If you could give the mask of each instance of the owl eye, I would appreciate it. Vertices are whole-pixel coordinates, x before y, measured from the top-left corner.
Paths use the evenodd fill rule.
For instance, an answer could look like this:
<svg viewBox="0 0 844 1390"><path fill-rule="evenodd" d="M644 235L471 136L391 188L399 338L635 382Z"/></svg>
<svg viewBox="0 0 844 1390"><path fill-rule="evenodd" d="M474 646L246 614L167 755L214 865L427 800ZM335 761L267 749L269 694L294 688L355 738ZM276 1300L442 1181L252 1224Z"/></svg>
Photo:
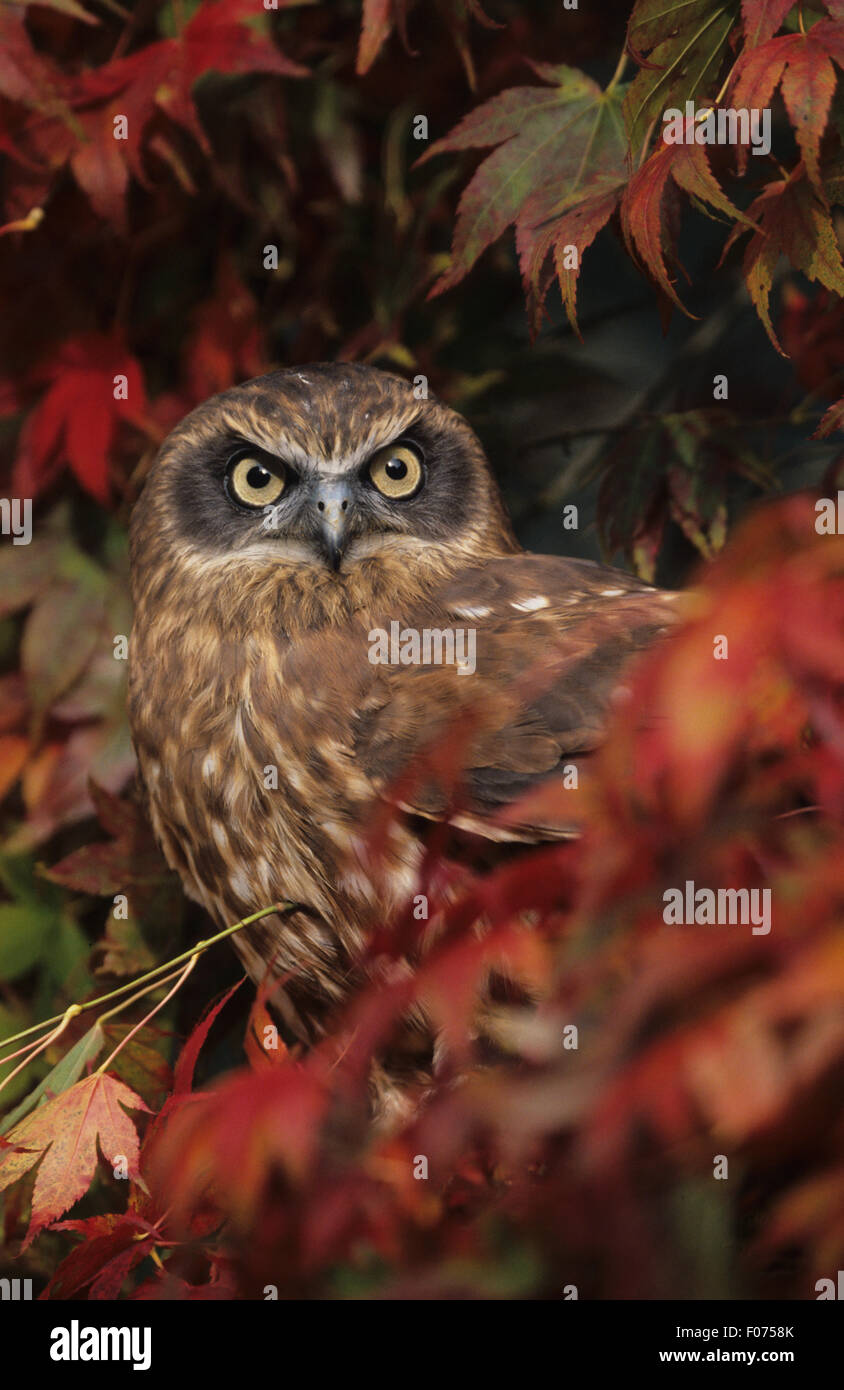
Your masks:
<svg viewBox="0 0 844 1390"><path fill-rule="evenodd" d="M274 503L281 496L286 484L285 468L280 460L273 460L272 468L260 457L250 453L236 457L230 462L226 480L228 492L233 499L242 505L258 508Z"/></svg>
<svg viewBox="0 0 844 1390"><path fill-rule="evenodd" d="M371 481L381 494L392 499L407 499L416 493L422 485L424 475L420 454L413 445L402 443L387 446L379 450L370 461L368 470Z"/></svg>

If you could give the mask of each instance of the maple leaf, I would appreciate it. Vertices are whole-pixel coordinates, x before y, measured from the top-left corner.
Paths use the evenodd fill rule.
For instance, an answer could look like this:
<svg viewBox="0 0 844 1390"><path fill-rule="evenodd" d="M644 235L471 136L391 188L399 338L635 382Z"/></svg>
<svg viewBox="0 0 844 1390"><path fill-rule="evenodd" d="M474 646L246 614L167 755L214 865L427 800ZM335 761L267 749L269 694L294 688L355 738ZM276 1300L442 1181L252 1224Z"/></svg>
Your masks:
<svg viewBox="0 0 844 1390"><path fill-rule="evenodd" d="M685 102L715 90L715 85L738 13L738 0L638 0L628 24L627 47L642 68L628 88L624 103L624 115L633 155L636 160L652 123L669 107L683 108Z"/></svg>
<svg viewBox="0 0 844 1390"><path fill-rule="evenodd" d="M19 495L35 497L50 484L65 461L84 489L104 504L110 499L109 457L121 422L141 422L146 404L141 366L129 352L120 336L91 333L66 341L49 360L32 373L32 379L49 383L46 393L28 417L21 433L13 481ZM125 393L115 400L115 376L126 376Z"/></svg>
<svg viewBox="0 0 844 1390"><path fill-rule="evenodd" d="M704 410L662 415L634 432L635 448L627 437L609 453L599 493L598 520L605 550L610 554L623 547L641 578L654 582L656 562L666 522L671 517L702 556L709 559L721 548L726 537L727 503L727 479L735 473L761 488L771 488L772 480L751 453L738 444L734 420L719 413L714 418Z"/></svg>
<svg viewBox="0 0 844 1390"><path fill-rule="evenodd" d="M485 13L479 0L436 0L444 24L449 33L461 60L469 87L474 92L477 87L477 75L469 39L470 17L489 29L504 27ZM399 20L405 18L400 11ZM403 33L403 39L407 48L406 38Z"/></svg>
<svg viewBox="0 0 844 1390"><path fill-rule="evenodd" d="M678 188L743 224L753 226L753 222L731 203L712 174L704 147L690 139L685 142L663 143L634 175L625 189L621 205L621 220L626 242L632 254L635 249L659 286L675 305L686 312L669 277L665 262L666 226L663 211L669 177ZM692 136L695 121L687 120L684 125L687 136Z"/></svg>
<svg viewBox="0 0 844 1390"><path fill-rule="evenodd" d="M829 211L806 178L805 166L801 163L785 179L768 184L748 209L748 217L760 225L746 248L743 264L744 275L754 304L775 349L785 356L771 322L769 304L774 272L780 256L785 255L794 267L813 281L818 282L837 295L844 295L844 266ZM722 260L738 236L745 234L745 226L738 226L731 232L724 249Z"/></svg>
<svg viewBox="0 0 844 1390"><path fill-rule="evenodd" d="M89 780L89 789L101 825L113 838L106 842L83 845L43 872L44 877L74 891L109 897L131 886L143 888L158 884L169 878L169 871L158 849L150 827L137 806L129 801L121 801Z"/></svg>
<svg viewBox="0 0 844 1390"><path fill-rule="evenodd" d="M811 298L791 284L785 283L781 295L783 310L779 326L779 336L788 355L792 357L798 380L805 389L822 397L835 395L844 380L844 302L823 290Z"/></svg>
<svg viewBox="0 0 844 1390"><path fill-rule="evenodd" d="M11 1130L27 1114L36 1106L43 1096L51 1098L65 1091L78 1080L85 1068L97 1058L105 1043L105 1035L99 1022L95 1022L69 1050L33 1090L9 1113L3 1116L2 1125L5 1131Z"/></svg>
<svg viewBox="0 0 844 1390"><path fill-rule="evenodd" d="M200 5L177 39L165 39L100 68L79 83L78 101L119 95L121 110L128 118L128 139L124 142L126 157L137 178L144 179L140 156L144 132L158 108L191 133L206 153L209 149L190 93L194 83L211 70L224 74L260 72L295 78L308 75L308 70L284 56L269 39L248 24L257 17L251 0L217 0Z"/></svg>
<svg viewBox="0 0 844 1390"><path fill-rule="evenodd" d="M602 91L598 84L574 68L537 64L534 69L551 87L510 88L469 113L450 134L434 144L417 163L443 152L494 145L499 147L482 162L460 199L452 250L452 265L429 292L435 296L459 283L482 253L513 222L521 239L523 261L535 262L529 231L621 186L626 177L626 146L620 119L620 96L617 90ZM598 229L593 219L591 236L587 217L578 232L587 246Z"/></svg>
<svg viewBox="0 0 844 1390"><path fill-rule="evenodd" d="M68 1231L83 1236L84 1240L61 1261L51 1278L42 1297L67 1299L77 1297L85 1287L90 1285L89 1298L94 1299L113 1299L117 1297L130 1269L149 1255L153 1242L143 1237L156 1234L149 1223L129 1211L126 1215L113 1213L54 1223L53 1230Z"/></svg>
<svg viewBox="0 0 844 1390"><path fill-rule="evenodd" d="M822 19L806 32L777 37L742 55L737 65L732 85L731 100L737 108L768 108L776 87L781 84L782 94L810 179L821 191L823 187L819 167L819 146L827 123L836 81L832 58L844 68L844 24ZM741 169L746 161L746 149L742 148L739 155Z"/></svg>
<svg viewBox="0 0 844 1390"><path fill-rule="evenodd" d="M288 77L306 77L308 70L284 56L260 28L265 17L250 0L212 0L199 6L178 37L159 40L129 55L69 77L54 72L33 50L24 30L10 30L13 43L10 59L0 62L0 92L39 109L43 119L29 133L35 155L46 157L55 173L67 162L96 212L122 232L126 230L125 201L129 172L146 185L143 155L148 128L159 110L188 131L206 154L211 153L191 95L194 84L212 70L224 75L259 72ZM115 139L114 119L126 117L126 139ZM159 140L157 148L166 155L168 147Z"/></svg>
<svg viewBox="0 0 844 1390"><path fill-rule="evenodd" d="M588 198L569 211L537 227L521 223L517 224L517 248L533 333L539 330L542 308L554 274L545 267L552 251L554 265L568 319L574 332L581 337L576 312L577 287L583 254L616 211L624 186L620 184L608 192Z"/></svg>
<svg viewBox="0 0 844 1390"><path fill-rule="evenodd" d="M216 269L214 292L197 308L182 355L189 405L196 404L244 379L259 375L267 370L268 364L256 300L239 277L231 257L223 255Z"/></svg>
<svg viewBox="0 0 844 1390"><path fill-rule="evenodd" d="M245 1223L252 1219L274 1171L283 1171L292 1182L305 1182L316 1153L320 1129L329 1098L324 1079L314 1070L289 1062L265 1070L240 1072L179 1108L170 1120L151 1166L156 1190L178 1211L184 1212L191 1201L211 1187L222 1200L235 1221Z"/></svg>
<svg viewBox="0 0 844 1390"><path fill-rule="evenodd" d="M222 1010L243 983L242 979L235 983L205 1014L196 1026L182 1049L175 1065L173 1091L175 1096L191 1091L193 1085L195 1066L202 1048L207 1040L211 1027Z"/></svg>
<svg viewBox="0 0 844 1390"><path fill-rule="evenodd" d="M46 58L36 52L31 43L22 15L13 15L8 10L0 14L0 94L11 101L38 108L49 105L61 80L58 72Z"/></svg>
<svg viewBox="0 0 844 1390"><path fill-rule="evenodd" d="M826 438L833 433L840 430L844 430L844 396L842 399L830 406L825 413L812 438L822 439Z"/></svg>
<svg viewBox="0 0 844 1390"><path fill-rule="evenodd" d="M13 1128L5 1139L14 1148L4 1148L0 1156L0 1191L21 1177L40 1160L32 1200L32 1215L25 1243L29 1245L41 1229L60 1216L88 1190L96 1170L98 1144L108 1162L124 1157L129 1178L137 1179L139 1143L135 1126L124 1108L149 1111L144 1101L124 1084L107 1074L94 1073L38 1108Z"/></svg>
<svg viewBox="0 0 844 1390"><path fill-rule="evenodd" d="M356 71L359 76L365 75L373 66L395 25L407 54L415 54L409 43L407 30L408 0L364 0L361 27L356 60ZM479 0L437 0L437 7L459 53L470 87L475 90L476 76L467 36L469 16L488 29L501 27L485 13Z"/></svg>
<svg viewBox="0 0 844 1390"><path fill-rule="evenodd" d="M169 1128L174 1116L183 1109L201 1102L205 1093L193 1091L195 1070L199 1055L218 1016L244 981L240 979L208 1009L194 1028L182 1048L174 1066L172 1091L147 1129L142 1148L142 1165L145 1173L156 1164L159 1149L168 1142ZM136 1197L135 1206L142 1214L149 1215L155 1208L155 1202L144 1188ZM160 1210L166 1210L170 1203L165 1203Z"/></svg>
<svg viewBox="0 0 844 1390"><path fill-rule="evenodd" d="M786 16L793 6L793 0L742 0L742 21L748 47L754 47L764 43L773 36L782 25Z"/></svg>
<svg viewBox="0 0 844 1390"><path fill-rule="evenodd" d="M394 16L394 0L364 0L361 29L356 62L356 72L360 75L366 74L374 63L381 48L388 38L392 28Z"/></svg>

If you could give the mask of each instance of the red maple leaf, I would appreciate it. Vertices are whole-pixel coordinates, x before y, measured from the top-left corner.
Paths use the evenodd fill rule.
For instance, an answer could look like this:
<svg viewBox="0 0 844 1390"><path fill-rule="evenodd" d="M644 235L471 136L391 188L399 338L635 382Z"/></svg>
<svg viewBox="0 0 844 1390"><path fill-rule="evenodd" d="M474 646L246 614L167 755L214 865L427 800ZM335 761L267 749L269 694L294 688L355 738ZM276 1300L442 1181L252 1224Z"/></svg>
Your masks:
<svg viewBox="0 0 844 1390"><path fill-rule="evenodd" d="M113 142L124 147L128 163L137 177L143 180L141 152L144 133L158 108L193 134L203 149L209 148L190 93L195 82L211 70L224 74L262 72L291 77L307 76L307 69L285 57L266 36L246 25L257 16L252 0L216 0L201 5L178 38L162 40L81 77L74 94L77 103L110 101L127 119L127 139Z"/></svg>
<svg viewBox="0 0 844 1390"><path fill-rule="evenodd" d="M742 0L742 20L748 47L756 46L767 41L779 30L793 5L793 0Z"/></svg>
<svg viewBox="0 0 844 1390"><path fill-rule="evenodd" d="M130 1212L123 1216L115 1213L55 1223L54 1229L74 1232L86 1238L68 1254L57 1267L42 1297L76 1298L87 1285L91 1285L89 1297L93 1299L116 1298L129 1269L150 1254L151 1242L142 1238L152 1230L149 1224Z"/></svg>
<svg viewBox="0 0 844 1390"><path fill-rule="evenodd" d="M792 283L785 283L782 292L783 311L780 322L780 338L787 353L793 359L797 378L807 391L829 396L834 395L844 381L844 302L822 289L812 300Z"/></svg>
<svg viewBox="0 0 844 1390"><path fill-rule="evenodd" d="M741 229L754 225L729 200L712 174L704 147L694 142L694 120L686 120L685 142L662 143L632 178L625 189L621 205L621 218L625 239L631 254L637 253L659 287L679 308L684 309L666 268L666 255L674 256L664 209L670 180L679 188L740 222Z"/></svg>
<svg viewBox="0 0 844 1390"><path fill-rule="evenodd" d="M732 93L732 104L737 108L767 109L776 87L781 84L782 93L810 179L820 189L819 148L828 117L836 82L832 58L844 68L844 25L830 20L821 20L806 32L772 38L758 47L745 52L737 64ZM740 168L746 161L746 147L739 146Z"/></svg>
<svg viewBox="0 0 844 1390"><path fill-rule="evenodd" d="M53 357L32 372L30 382L48 382L48 389L23 426L14 473L14 486L20 496L37 497L66 463L84 489L104 504L110 497L109 467L110 455L121 421L141 421L147 403L141 369L120 336L91 333L66 341ZM125 376L125 385L115 380Z"/></svg>
<svg viewBox="0 0 844 1390"><path fill-rule="evenodd" d="M150 125L158 112L190 132L206 154L210 151L191 96L194 84L210 70L225 74L260 72L290 77L306 76L308 70L284 56L258 26L264 17L250 0L204 0L178 37L155 42L129 55L67 78L35 51L22 24L3 18L0 37L9 40L6 54L0 56L0 95L33 108L33 116L23 124L0 134L0 145L33 175L54 175L67 163L97 213L125 231L125 195L130 171L142 184L148 182L142 158ZM34 203L22 209L17 198L12 205L17 214L29 212ZM168 143L159 135L158 148L166 153ZM36 202L46 194L43 185L35 195ZM125 128L114 123L125 117Z"/></svg>
<svg viewBox="0 0 844 1390"><path fill-rule="evenodd" d="M257 303L238 275L231 258L224 255L218 265L214 294L201 304L194 315L192 328L182 353L184 379L187 386L187 400L180 413L211 395L229 388L238 381L262 374L268 367L258 315Z"/></svg>

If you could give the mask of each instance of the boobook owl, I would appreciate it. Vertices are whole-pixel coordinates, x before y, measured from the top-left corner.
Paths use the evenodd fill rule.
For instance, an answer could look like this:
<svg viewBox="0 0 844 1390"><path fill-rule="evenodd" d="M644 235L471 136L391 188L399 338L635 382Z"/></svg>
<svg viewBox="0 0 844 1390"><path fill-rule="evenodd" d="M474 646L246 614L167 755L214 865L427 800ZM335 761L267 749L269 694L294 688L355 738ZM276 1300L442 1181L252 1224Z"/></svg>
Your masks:
<svg viewBox="0 0 844 1390"><path fill-rule="evenodd" d="M223 927L274 901L295 901L301 909L265 920L232 939L256 981L271 967L284 981L281 1013L294 1036L311 1043L354 977L355 959L372 931L413 894L427 827L446 816L482 841L539 841L571 833L574 826L501 816L502 809L597 746L624 663L672 622L666 595L621 572L586 562L524 552L514 537L481 445L466 421L434 398L420 399L406 380L362 365L322 364L270 373L213 397L189 414L165 440L134 511L131 528L131 568L135 614L130 656L130 721L150 817L164 853L191 896ZM407 778L408 769L471 709L459 803L433 778ZM366 832L380 803L398 802L377 876L365 856Z"/></svg>

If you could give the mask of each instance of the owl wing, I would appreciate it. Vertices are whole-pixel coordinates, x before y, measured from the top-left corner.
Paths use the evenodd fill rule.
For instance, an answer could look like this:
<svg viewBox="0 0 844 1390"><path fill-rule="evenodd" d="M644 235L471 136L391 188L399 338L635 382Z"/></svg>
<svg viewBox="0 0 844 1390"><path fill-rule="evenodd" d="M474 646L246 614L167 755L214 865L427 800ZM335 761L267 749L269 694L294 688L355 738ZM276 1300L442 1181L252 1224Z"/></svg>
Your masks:
<svg viewBox="0 0 844 1390"><path fill-rule="evenodd" d="M466 634L455 652L467 662L464 671L454 664L383 664L362 705L355 726L356 761L378 791L414 814L439 820L447 812L452 799L441 775L407 776L408 767L442 738L455 740L452 757L460 758L463 784L458 825L495 839L540 839L576 833L576 824L554 818L502 827L501 810L594 749L602 738L609 708L626 663L674 624L672 601L677 595L656 590L619 571L588 562L526 553L494 559L450 577L429 605L403 621L401 631L450 628Z"/></svg>

